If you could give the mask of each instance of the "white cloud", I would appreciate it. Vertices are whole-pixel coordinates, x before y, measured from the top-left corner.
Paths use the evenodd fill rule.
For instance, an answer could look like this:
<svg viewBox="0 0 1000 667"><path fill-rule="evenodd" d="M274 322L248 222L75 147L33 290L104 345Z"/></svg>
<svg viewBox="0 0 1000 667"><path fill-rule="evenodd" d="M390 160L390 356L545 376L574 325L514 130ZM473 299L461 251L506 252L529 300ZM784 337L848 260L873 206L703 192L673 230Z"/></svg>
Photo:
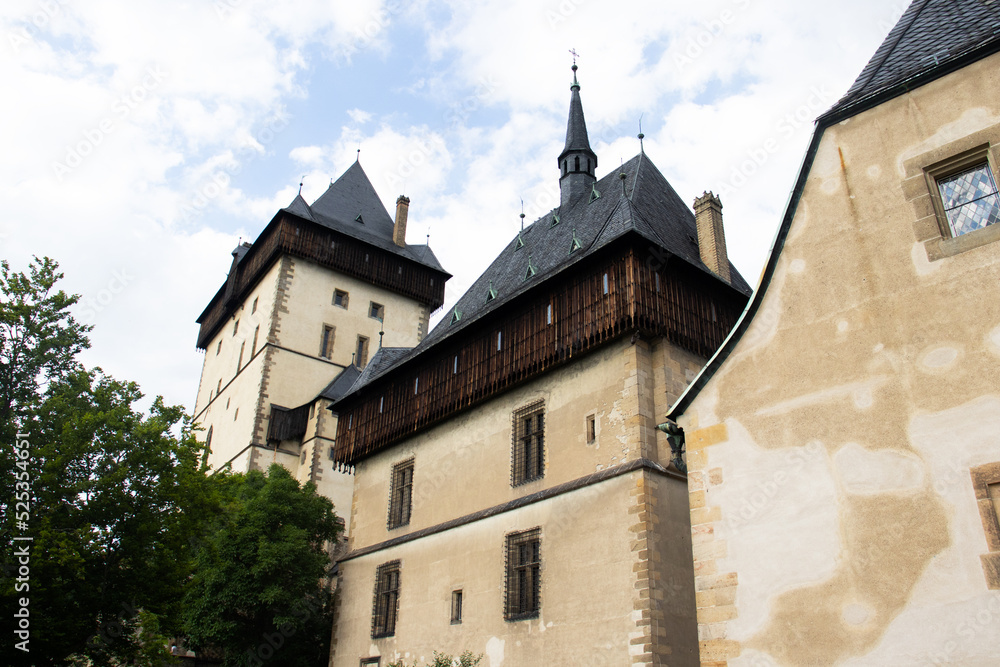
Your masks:
<svg viewBox="0 0 1000 667"><path fill-rule="evenodd" d="M86 360L191 407L200 371L194 320L221 283L238 237L254 238L278 209L292 201L300 175L305 174L304 196L311 202L354 161L359 141L362 164L390 211L398 193L412 197L409 242L421 242L426 234L445 267L455 275L447 291L452 302L517 229L522 197L530 220L554 205L570 84L568 48L577 48L587 120L603 173L637 152L637 118L643 113L647 152L687 202L704 189L722 190L762 148L768 157L724 196L727 236L737 265L754 281L812 129L807 120L788 131L781 123L809 102L814 86L831 91L827 106L847 88L902 10L901 0L846 0L835 7L786 1L708 0L700 3L639 1L611 6L591 0L516 0L387 2L223 0L201 3L9 0L0 7L0 74L8 92L0 106L4 150L0 155L1 255L23 269L31 254L47 254L62 262L67 289L97 299L122 270L135 277L95 314L94 346ZM406 67L403 86L378 79L378 64L390 56ZM287 110L316 100L329 106L307 128ZM394 108L391 112L355 98L374 89ZM332 95L312 82L337 86Z"/></svg>

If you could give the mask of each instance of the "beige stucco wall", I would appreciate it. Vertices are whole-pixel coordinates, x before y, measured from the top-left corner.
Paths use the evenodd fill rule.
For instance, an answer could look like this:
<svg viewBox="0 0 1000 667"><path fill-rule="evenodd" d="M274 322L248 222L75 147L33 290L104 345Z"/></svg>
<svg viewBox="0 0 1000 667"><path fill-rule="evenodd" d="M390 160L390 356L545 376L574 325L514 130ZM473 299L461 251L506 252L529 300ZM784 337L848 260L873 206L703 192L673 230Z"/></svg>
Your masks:
<svg viewBox="0 0 1000 667"><path fill-rule="evenodd" d="M643 473L635 472L587 488L373 554L341 563L339 622L333 665L355 666L364 657L383 655L383 664L400 656L410 661L431 659L434 649L457 654L465 650L484 654L483 667L535 665L558 666L630 665L634 648L630 641L635 625L633 610L638 594L634 587L632 536L628 529L634 517L627 512L632 501L629 491ZM503 621L505 534L541 526L541 598L539 618L513 622ZM371 617L376 566L394 559L400 559L400 601L395 636L371 640ZM463 589L463 623L450 624L451 592Z"/></svg>
<svg viewBox="0 0 1000 667"><path fill-rule="evenodd" d="M739 665L922 665L931 664L994 665L1000 663L1000 593L988 589L980 558L988 549L970 478L970 468L1000 460L1000 243L994 242L942 258L923 168L986 142L1000 145L1000 56L994 56L825 130L772 281L746 334L680 420L688 435L691 511L703 663Z"/></svg>
<svg viewBox="0 0 1000 667"><path fill-rule="evenodd" d="M369 361L378 349L380 322L368 316L371 301L385 306L385 346L415 346L427 329L428 307L389 291L340 274L300 258L285 257L274 264L237 311L208 344L196 405L196 420L203 428L202 439L212 426L212 454L208 463L216 468L229 462L235 472L245 472L253 466L265 469L275 460L291 470L300 482L314 481L319 492L332 500L346 523L349 516L353 480L350 475L335 470L327 453L336 429L336 417L326 410L327 401L319 399L302 442L284 441L276 451L265 442L271 405L294 408L312 401L351 362L359 333L369 338ZM324 323L336 327L332 359L319 357ZM348 291L348 308L333 305L334 289ZM260 326L256 354L251 358L255 327ZM240 347L245 342L242 368L236 373ZM240 321L235 337L232 330L236 319ZM253 300L257 299L257 309L251 313ZM220 379L223 391L215 394Z"/></svg>
<svg viewBox="0 0 1000 667"><path fill-rule="evenodd" d="M697 644L687 491L683 480L653 471L637 471L441 533L343 562L335 665L354 665L369 655L429 657L435 649L459 653L466 649L487 654L483 665L582 665L664 664L697 664ZM654 426L704 361L661 341L626 337L362 461L356 467L350 545L354 552L496 506L642 458L668 464L669 447ZM542 614L539 620L507 623L502 614L504 534L541 525L542 529L543 571ZM511 488L512 412L539 399L545 402L545 473L541 480ZM397 557L403 561L399 624L394 638L374 641L370 637L375 567ZM414 458L412 515L409 525L389 531L386 525L392 465ZM464 586L469 619L460 626L449 625L450 591ZM587 416L596 416L596 442L587 443Z"/></svg>
<svg viewBox="0 0 1000 667"><path fill-rule="evenodd" d="M356 470L356 504L360 509L352 518L353 547L359 548L543 490L643 456L655 459L658 434L669 452L664 436L655 430L654 395L665 394L664 386L656 383L657 378L673 377L699 367L700 359L664 343L635 342L624 338L547 375L501 395L438 426L358 463ZM542 479L511 487L511 413L540 399L545 402L545 472ZM391 466L414 457L413 509L410 525L389 531L386 526ZM594 444L587 444L587 416L595 415L597 436Z"/></svg>

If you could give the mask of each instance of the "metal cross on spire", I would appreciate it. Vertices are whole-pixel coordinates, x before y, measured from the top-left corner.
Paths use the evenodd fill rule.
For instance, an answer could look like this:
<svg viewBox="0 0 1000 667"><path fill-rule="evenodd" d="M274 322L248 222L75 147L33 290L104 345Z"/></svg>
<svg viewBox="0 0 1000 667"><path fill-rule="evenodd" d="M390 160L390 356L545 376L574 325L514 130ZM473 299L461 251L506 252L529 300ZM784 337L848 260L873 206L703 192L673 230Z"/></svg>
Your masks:
<svg viewBox="0 0 1000 667"><path fill-rule="evenodd" d="M580 56L579 55L575 50L575 48L571 48L569 51L571 54L573 58L573 64L575 67L576 63L576 59Z"/></svg>

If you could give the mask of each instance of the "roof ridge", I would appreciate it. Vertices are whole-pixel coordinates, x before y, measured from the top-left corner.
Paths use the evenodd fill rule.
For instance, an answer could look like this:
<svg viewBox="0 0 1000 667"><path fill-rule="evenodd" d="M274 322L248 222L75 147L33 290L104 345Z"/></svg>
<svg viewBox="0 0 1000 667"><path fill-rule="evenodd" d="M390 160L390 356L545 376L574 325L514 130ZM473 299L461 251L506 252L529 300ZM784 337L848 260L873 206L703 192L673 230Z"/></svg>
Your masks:
<svg viewBox="0 0 1000 667"><path fill-rule="evenodd" d="M876 64L870 68L866 65L859 77L851 87L852 89L856 87L860 91L875 77L912 27L925 8L930 4L931 0L915 0L904 13L878 49L869 62L869 66L878 59ZM903 19L908 13L912 14L909 21L903 26ZM868 76L862 81L865 71L869 71ZM897 33L890 43L889 39L893 33ZM878 56L882 52L881 58Z"/></svg>

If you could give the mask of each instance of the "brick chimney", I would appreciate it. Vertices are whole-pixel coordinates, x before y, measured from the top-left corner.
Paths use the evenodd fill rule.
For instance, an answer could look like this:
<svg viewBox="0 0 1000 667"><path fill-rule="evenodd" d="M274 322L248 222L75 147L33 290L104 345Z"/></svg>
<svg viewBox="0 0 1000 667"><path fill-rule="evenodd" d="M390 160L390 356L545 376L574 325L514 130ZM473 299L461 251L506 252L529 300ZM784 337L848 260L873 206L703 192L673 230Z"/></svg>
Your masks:
<svg viewBox="0 0 1000 667"><path fill-rule="evenodd" d="M395 222L393 232L393 240L395 244L401 247L406 247L405 237L408 212L408 208L410 201L408 197L401 195L397 198L396 207Z"/></svg>
<svg viewBox="0 0 1000 667"><path fill-rule="evenodd" d="M695 199L694 207L698 238L698 243L701 259L708 268L726 282L731 284L731 277L724 233L721 200L710 191Z"/></svg>

